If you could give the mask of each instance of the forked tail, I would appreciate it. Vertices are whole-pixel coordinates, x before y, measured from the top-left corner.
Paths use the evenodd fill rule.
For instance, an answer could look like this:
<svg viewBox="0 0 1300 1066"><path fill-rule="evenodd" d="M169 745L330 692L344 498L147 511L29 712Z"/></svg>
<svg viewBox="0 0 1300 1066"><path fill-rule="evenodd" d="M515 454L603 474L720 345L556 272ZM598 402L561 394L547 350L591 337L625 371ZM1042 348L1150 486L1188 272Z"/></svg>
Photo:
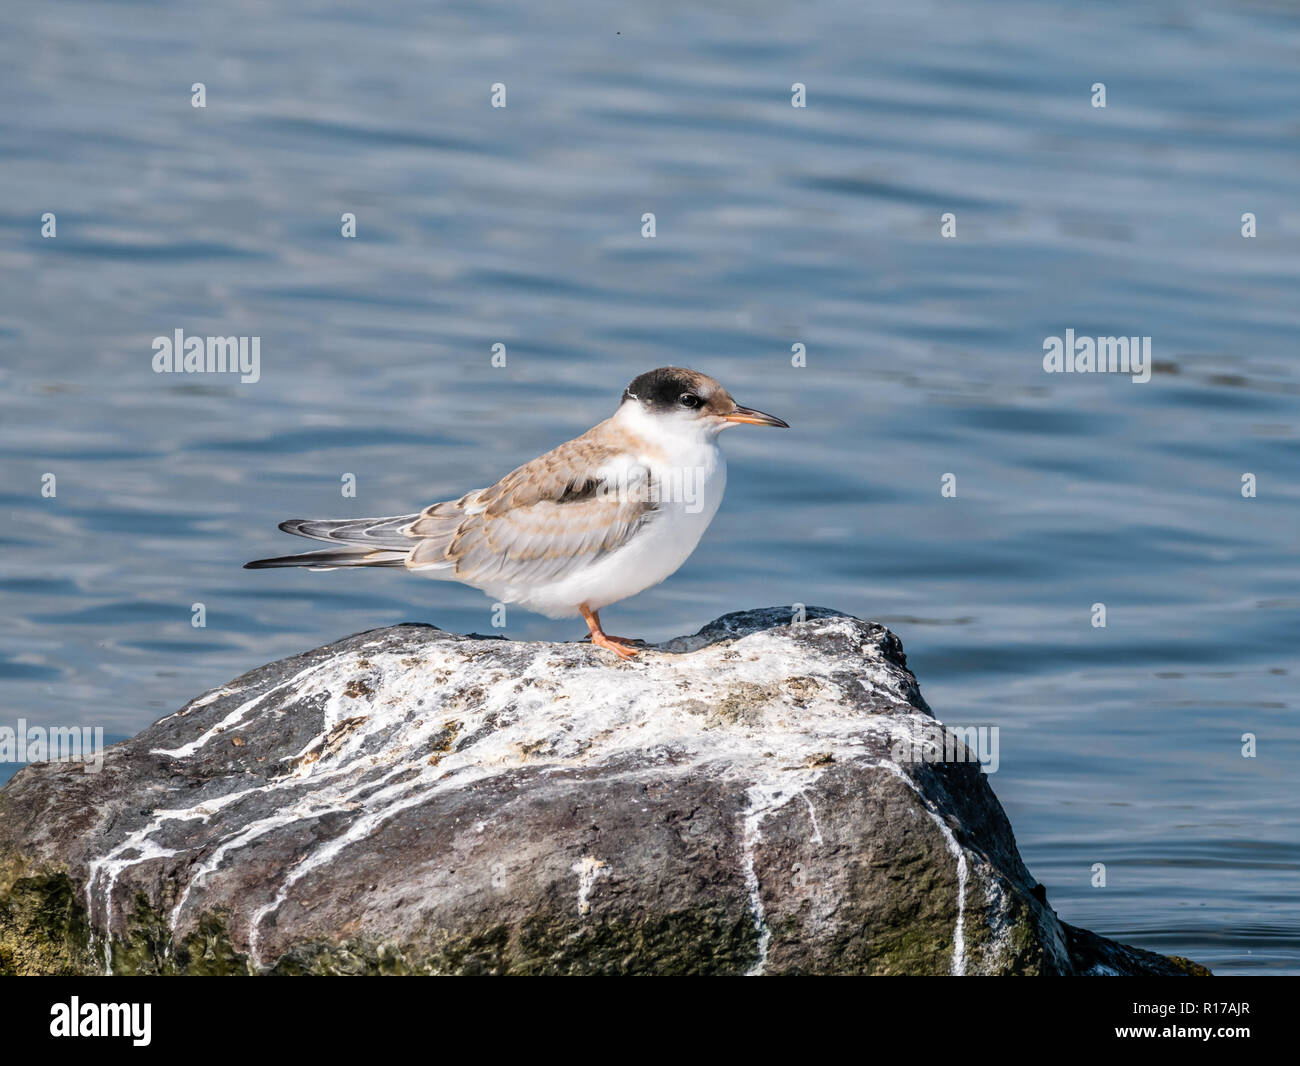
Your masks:
<svg viewBox="0 0 1300 1066"><path fill-rule="evenodd" d="M245 564L246 569L297 567L324 570L346 567L401 567L417 542L403 534L403 529L419 518L418 514L402 516L340 520L288 520L279 525L280 530L300 536L335 543L336 547L304 553L251 561Z"/></svg>

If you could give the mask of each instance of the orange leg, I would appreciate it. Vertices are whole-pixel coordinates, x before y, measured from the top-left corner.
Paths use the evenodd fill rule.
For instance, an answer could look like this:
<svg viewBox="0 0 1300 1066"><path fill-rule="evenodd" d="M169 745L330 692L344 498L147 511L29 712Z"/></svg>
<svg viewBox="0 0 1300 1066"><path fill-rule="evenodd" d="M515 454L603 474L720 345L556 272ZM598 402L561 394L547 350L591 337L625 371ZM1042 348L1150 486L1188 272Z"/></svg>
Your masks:
<svg viewBox="0 0 1300 1066"><path fill-rule="evenodd" d="M601 627L597 611L592 611L584 604L579 607L582 616L588 625L592 644L612 651L624 659L629 659L638 654L638 649L627 643L629 638L623 638L613 637L604 633Z"/></svg>

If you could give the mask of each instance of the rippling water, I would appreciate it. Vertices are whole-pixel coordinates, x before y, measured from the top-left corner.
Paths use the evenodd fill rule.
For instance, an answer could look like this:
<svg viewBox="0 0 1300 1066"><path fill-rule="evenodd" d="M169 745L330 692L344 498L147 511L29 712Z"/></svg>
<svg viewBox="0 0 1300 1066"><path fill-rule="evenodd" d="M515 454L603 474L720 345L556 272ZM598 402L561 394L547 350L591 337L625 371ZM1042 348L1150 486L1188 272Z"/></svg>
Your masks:
<svg viewBox="0 0 1300 1066"><path fill-rule="evenodd" d="M314 5L309 13L256 4L17 3L0 8L0 445L5 505L0 723L92 724L120 738L249 667L367 628L409 620L487 632L490 606L478 592L389 572L242 572L242 561L300 547L274 529L282 517L392 514L481 485L605 416L632 375L671 362L718 375L740 400L790 420L791 432L732 431L730 493L707 538L678 576L607 613L613 630L665 639L738 607L794 602L829 605L891 625L942 719L1001 727L1001 765L993 780L1028 863L1064 920L1230 973L1300 972L1297 671L1300 667L1298 431L1300 15L1292 5L1231 3L654 5L632 14L599 3ZM260 382L152 373L152 338L175 331L261 337ZM1044 374L1042 341L1065 332L1152 337L1153 378ZM508 636L574 640L584 627L510 612ZM507 85L507 108L488 106L492 83ZM357 239L340 237L342 213L356 214ZM957 237L940 237L941 213L956 214ZM57 237L41 238L42 213L56 213ZM1093 83L1106 83L1107 108L1089 105ZM791 107L792 83L807 85L807 108ZM1242 213L1257 216L1258 236L1242 239ZM207 108L191 107L192 83L205 83ZM1107 888L1091 887L1093 863L1107 865ZM656 214L657 237L641 238L643 213ZM1241 757L1243 733L1257 736L1257 758ZM1107 628L1091 625L1093 603L1107 605Z"/></svg>

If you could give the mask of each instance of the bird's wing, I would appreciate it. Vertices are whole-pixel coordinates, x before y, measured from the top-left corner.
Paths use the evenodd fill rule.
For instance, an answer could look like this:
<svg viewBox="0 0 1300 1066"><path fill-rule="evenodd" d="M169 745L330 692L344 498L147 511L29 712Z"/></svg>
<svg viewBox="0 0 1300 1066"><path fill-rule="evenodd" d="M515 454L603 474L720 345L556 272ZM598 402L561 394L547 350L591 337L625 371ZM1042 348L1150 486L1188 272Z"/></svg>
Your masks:
<svg viewBox="0 0 1300 1066"><path fill-rule="evenodd" d="M531 583L553 580L622 546L657 510L645 489L647 474L625 448L620 448L603 423L595 429L514 470L491 487L468 494L457 501L432 505L405 529L405 535L419 540L406 563L411 569L449 572L444 575L472 585Z"/></svg>

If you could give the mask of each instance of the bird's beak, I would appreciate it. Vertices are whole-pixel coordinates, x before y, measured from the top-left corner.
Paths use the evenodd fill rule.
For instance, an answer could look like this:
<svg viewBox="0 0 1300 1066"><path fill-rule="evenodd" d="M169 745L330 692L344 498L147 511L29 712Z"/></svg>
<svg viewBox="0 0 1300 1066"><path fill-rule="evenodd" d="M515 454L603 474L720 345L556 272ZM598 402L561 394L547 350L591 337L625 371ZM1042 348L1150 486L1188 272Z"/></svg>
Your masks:
<svg viewBox="0 0 1300 1066"><path fill-rule="evenodd" d="M788 423L777 417L760 411L737 405L733 412L723 416L724 420L731 422L785 428L789 428Z"/></svg>

